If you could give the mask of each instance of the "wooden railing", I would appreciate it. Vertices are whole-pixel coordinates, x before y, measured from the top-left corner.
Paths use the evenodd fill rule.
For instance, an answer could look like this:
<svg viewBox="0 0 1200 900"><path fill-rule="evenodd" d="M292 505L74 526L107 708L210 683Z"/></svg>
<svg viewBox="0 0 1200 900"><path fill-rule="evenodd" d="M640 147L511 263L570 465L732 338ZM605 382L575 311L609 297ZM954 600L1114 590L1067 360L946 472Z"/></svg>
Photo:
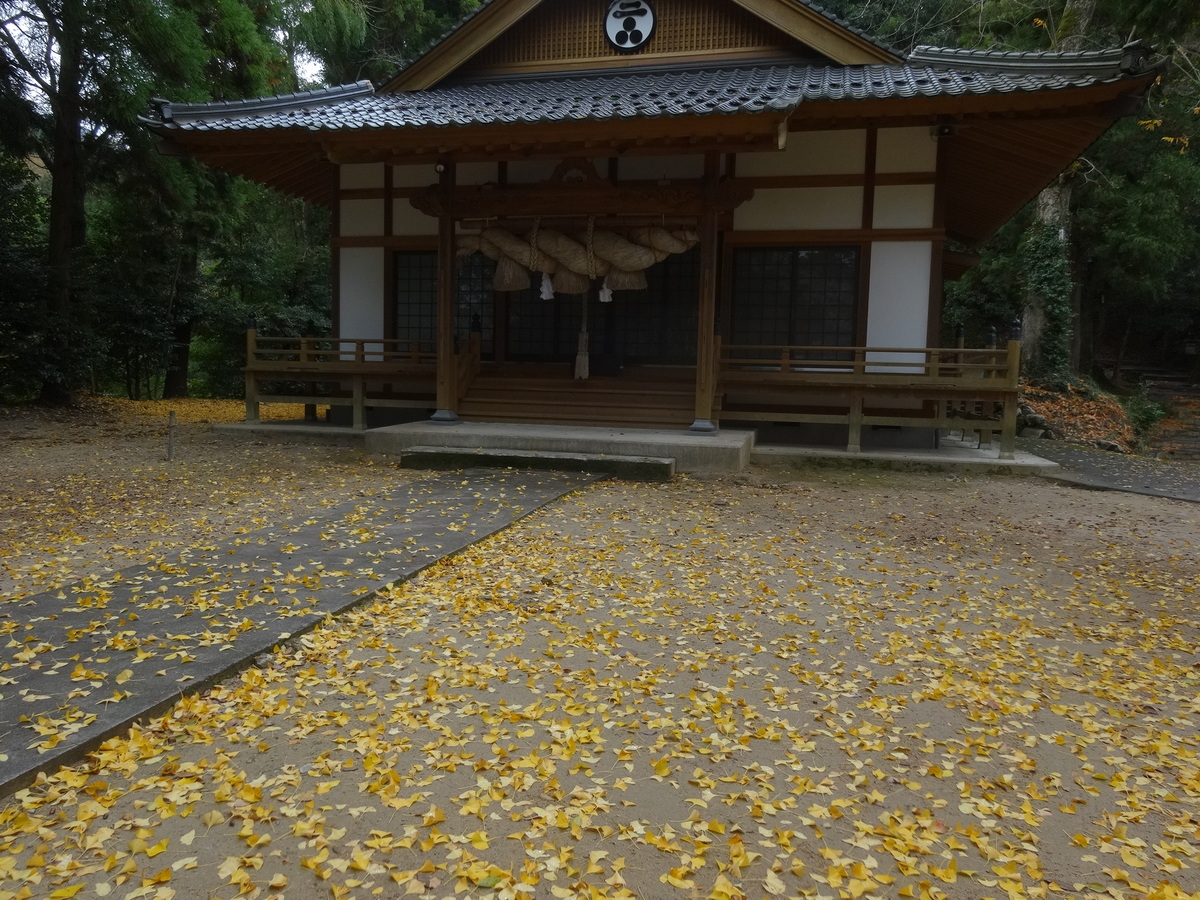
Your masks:
<svg viewBox="0 0 1200 900"><path fill-rule="evenodd" d="M429 343L412 340L331 338L296 338L260 337L253 328L247 331L247 364L245 368L246 418L250 423L259 421L261 403L269 402L351 406L353 427L364 429L367 406L388 407L429 408L433 406L437 358Z"/></svg>
<svg viewBox="0 0 1200 900"><path fill-rule="evenodd" d="M771 345L726 345L720 350L718 390L724 394L723 419L849 425L847 450L860 452L862 427L875 425L970 429L980 433L980 444L990 443L995 432L1001 433L1000 458L1011 459L1014 454L1021 342L1012 341L1004 348L975 349L953 348L829 347Z"/></svg>

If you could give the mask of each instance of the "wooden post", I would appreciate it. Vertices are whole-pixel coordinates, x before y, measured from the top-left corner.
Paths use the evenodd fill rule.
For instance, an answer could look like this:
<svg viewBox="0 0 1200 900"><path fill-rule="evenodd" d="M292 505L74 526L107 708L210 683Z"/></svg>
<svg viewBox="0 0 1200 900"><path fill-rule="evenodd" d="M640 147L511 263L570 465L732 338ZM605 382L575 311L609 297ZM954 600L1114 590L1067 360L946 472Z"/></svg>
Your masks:
<svg viewBox="0 0 1200 900"><path fill-rule="evenodd" d="M358 430L365 430L365 377L361 374L356 374L352 377L353 411L353 429Z"/></svg>
<svg viewBox="0 0 1200 900"><path fill-rule="evenodd" d="M258 391L257 378L254 368L256 360L256 327L252 324L246 331L245 401L246 405L246 421L252 423L258 423L260 418L259 395Z"/></svg>
<svg viewBox="0 0 1200 900"><path fill-rule="evenodd" d="M851 392L848 419L848 433L847 452L856 454L861 452L861 436L863 420L863 391L855 389Z"/></svg>
<svg viewBox="0 0 1200 900"><path fill-rule="evenodd" d="M705 155L704 185L706 202L700 225L701 261L700 293L698 300L695 405L695 419L689 430L699 433L715 433L718 429L712 420L715 390L716 368L714 357L717 290L717 273L720 237L718 216L713 203L720 171L720 154L710 152Z"/></svg>
<svg viewBox="0 0 1200 900"><path fill-rule="evenodd" d="M174 458L174 445L176 425L176 412L170 409L168 420L167 460L171 462Z"/></svg>
<svg viewBox="0 0 1200 900"><path fill-rule="evenodd" d="M1004 403L999 458L1003 460L1012 460L1015 456L1015 442L1018 407L1019 375L1021 352L1021 341L1011 339L1007 345L1007 358L1008 362L1007 381L1008 390Z"/></svg>
<svg viewBox="0 0 1200 900"><path fill-rule="evenodd" d="M439 186L444 204L444 212L439 218L438 249L437 342L437 366L436 409L430 421L441 424L457 424L461 421L454 410L457 405L457 365L454 337L454 317L456 294L454 236L455 227L453 197L456 185L455 162L447 160L437 164L440 173Z"/></svg>

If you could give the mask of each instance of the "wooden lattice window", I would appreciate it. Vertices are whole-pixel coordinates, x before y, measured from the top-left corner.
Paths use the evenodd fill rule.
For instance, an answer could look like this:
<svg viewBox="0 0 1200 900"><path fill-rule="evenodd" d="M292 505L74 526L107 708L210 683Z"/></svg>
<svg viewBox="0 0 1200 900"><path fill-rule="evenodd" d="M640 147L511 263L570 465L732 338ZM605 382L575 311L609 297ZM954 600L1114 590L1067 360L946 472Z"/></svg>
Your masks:
<svg viewBox="0 0 1200 900"><path fill-rule="evenodd" d="M434 352L437 340L437 251L398 251L394 263L395 278L394 303L395 316L394 338L419 341L423 350ZM456 299L455 334L458 341L465 342L477 316L482 330L482 356L490 359L493 349L494 310L492 284L494 263L479 253L458 259L456 275Z"/></svg>
<svg viewBox="0 0 1200 900"><path fill-rule="evenodd" d="M785 247L742 247L734 251L731 344L738 345L854 346L859 290L859 248L854 246Z"/></svg>

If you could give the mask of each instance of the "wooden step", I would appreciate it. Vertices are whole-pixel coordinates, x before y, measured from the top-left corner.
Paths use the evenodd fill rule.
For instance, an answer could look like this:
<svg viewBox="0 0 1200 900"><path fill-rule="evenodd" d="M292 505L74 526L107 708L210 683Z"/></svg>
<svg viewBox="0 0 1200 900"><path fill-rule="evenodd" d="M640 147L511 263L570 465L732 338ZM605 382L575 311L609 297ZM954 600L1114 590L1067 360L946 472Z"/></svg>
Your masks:
<svg viewBox="0 0 1200 900"><path fill-rule="evenodd" d="M628 480L664 482L671 480L675 472L675 459L666 457L636 456L574 452L488 448L465 448L438 446L412 446L401 451L401 468L434 469L442 470L475 467L515 468L560 471L579 471L614 476Z"/></svg>

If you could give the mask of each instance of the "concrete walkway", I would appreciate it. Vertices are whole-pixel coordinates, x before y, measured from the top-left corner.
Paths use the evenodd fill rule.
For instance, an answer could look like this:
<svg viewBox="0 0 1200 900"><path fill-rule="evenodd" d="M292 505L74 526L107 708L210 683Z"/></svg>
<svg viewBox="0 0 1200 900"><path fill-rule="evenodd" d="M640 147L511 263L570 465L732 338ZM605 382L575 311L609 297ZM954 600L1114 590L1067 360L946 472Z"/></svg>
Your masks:
<svg viewBox="0 0 1200 900"><path fill-rule="evenodd" d="M249 532L229 543L198 546L153 566L130 569L0 606L0 633L8 636L0 661L0 795L31 783L39 772L76 762L105 740L166 709L185 694L205 689L285 640L357 604L382 587L408 578L431 564L501 530L536 509L596 479L590 474L476 470L435 476L401 485L388 494L350 500L302 519Z"/></svg>
<svg viewBox="0 0 1200 900"><path fill-rule="evenodd" d="M1105 451L1062 441L1019 439L1018 444L1026 451L1057 463L1059 468L1041 471L1043 477L1089 489L1126 492L1200 503L1200 461L1164 460Z"/></svg>

